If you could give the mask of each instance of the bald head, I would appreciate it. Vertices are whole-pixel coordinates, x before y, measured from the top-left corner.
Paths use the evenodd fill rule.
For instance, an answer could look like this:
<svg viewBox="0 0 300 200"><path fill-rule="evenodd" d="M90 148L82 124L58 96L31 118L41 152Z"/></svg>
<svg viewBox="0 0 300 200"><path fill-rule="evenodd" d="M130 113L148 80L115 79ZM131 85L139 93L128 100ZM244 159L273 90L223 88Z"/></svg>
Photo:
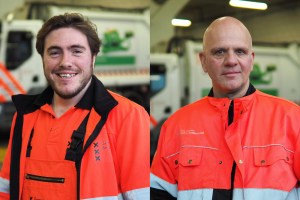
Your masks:
<svg viewBox="0 0 300 200"><path fill-rule="evenodd" d="M253 67L254 53L252 49L252 38L247 28L238 20L232 17L222 17L212 22L205 32L203 40L203 51L199 54L203 70L208 73L208 74L212 80L213 88L214 97L226 97L233 99L245 95L249 85L249 77Z"/></svg>
<svg viewBox="0 0 300 200"><path fill-rule="evenodd" d="M243 23L237 19L232 17L222 17L213 21L206 30L204 34L203 41L203 50L205 51L206 47L212 43L210 41L220 40L218 39L223 38L222 36L226 35L227 39L229 37L234 37L237 39L235 40L242 39L249 44L250 49L251 47L252 49L252 38L250 33Z"/></svg>

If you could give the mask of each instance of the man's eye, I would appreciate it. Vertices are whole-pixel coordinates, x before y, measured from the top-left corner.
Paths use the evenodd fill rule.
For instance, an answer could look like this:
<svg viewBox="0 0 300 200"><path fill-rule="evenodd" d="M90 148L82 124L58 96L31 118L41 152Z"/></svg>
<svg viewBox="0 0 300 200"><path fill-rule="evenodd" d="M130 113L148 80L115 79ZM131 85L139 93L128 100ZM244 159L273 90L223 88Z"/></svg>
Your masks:
<svg viewBox="0 0 300 200"><path fill-rule="evenodd" d="M236 54L239 55L245 55L246 53L246 51L242 49L238 49L237 51L236 49Z"/></svg>
<svg viewBox="0 0 300 200"><path fill-rule="evenodd" d="M225 52L225 50L223 49L219 49L215 51L214 54L214 55L219 56L223 55Z"/></svg>
<svg viewBox="0 0 300 200"><path fill-rule="evenodd" d="M50 51L49 54L51 57L54 57L59 55L59 52L57 51Z"/></svg>
<svg viewBox="0 0 300 200"><path fill-rule="evenodd" d="M79 55L83 53L83 51L81 50L74 50L71 52L75 55Z"/></svg>

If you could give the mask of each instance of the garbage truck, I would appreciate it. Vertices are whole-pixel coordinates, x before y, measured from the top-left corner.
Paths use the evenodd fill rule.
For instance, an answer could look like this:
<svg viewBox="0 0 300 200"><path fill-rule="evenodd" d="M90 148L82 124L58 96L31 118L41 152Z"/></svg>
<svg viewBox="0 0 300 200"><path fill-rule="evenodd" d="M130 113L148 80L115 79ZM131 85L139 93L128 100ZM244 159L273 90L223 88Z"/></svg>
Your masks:
<svg viewBox="0 0 300 200"><path fill-rule="evenodd" d="M16 11L9 13L5 19L1 21L0 36L0 133L8 131L10 126L15 109L11 101L11 96L17 94L23 93L30 94L37 94L46 88L47 82L43 74L42 59L35 49L36 37L38 32L45 20L55 15L73 12L77 12L90 19L97 27L99 36L102 41L102 46L95 62L94 74L102 81L107 88L129 98L134 101L143 106L149 111L149 93L150 37L150 17L148 9L141 9L136 11L130 10L119 10L78 6L41 3L26 5Z"/></svg>

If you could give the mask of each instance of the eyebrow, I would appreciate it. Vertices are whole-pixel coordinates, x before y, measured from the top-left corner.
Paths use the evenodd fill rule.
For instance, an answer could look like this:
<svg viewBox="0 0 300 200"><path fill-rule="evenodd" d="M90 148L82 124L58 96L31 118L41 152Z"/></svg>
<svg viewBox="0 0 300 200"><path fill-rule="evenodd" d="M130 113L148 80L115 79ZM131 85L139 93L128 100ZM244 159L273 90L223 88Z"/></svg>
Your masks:
<svg viewBox="0 0 300 200"><path fill-rule="evenodd" d="M67 49L70 49L77 48L85 50L86 48L84 46L77 44L73 45L69 46L71 47L67 47ZM51 46L47 49L47 52L51 51L49 50L58 49L63 49L59 46L55 45Z"/></svg>
<svg viewBox="0 0 300 200"><path fill-rule="evenodd" d="M72 45L69 47L67 48L69 49L76 48L85 49L83 50L87 49L83 46L79 44L75 44L77 45Z"/></svg>
<svg viewBox="0 0 300 200"><path fill-rule="evenodd" d="M57 49L61 49L61 47L57 46L53 45L55 46L51 46L47 48L47 52L51 51L49 50Z"/></svg>
<svg viewBox="0 0 300 200"><path fill-rule="evenodd" d="M225 51L229 49L230 48L220 47L216 47L209 50L211 51L209 52L214 53L216 51L221 50L225 50Z"/></svg>
<svg viewBox="0 0 300 200"><path fill-rule="evenodd" d="M216 48L212 48L210 51L210 52L214 52L218 50L224 50L226 51L231 48L225 47L214 47ZM232 49L236 50L240 50L240 49L244 50L249 51L249 48L240 46L241 47L235 47Z"/></svg>

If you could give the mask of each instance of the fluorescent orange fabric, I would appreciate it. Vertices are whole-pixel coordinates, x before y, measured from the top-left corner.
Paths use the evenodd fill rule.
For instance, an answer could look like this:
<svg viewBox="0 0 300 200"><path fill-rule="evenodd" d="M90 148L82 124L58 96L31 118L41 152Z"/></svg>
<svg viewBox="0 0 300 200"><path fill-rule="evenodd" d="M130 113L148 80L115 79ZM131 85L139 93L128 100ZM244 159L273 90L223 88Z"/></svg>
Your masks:
<svg viewBox="0 0 300 200"><path fill-rule="evenodd" d="M31 153L30 158L41 160L54 160L52 161L60 160L64 160L68 144L71 140L71 136L74 130L76 130L85 117L89 111L84 109L76 108L72 108L65 113L59 118L56 118L50 105L46 104L40 108L42 109L38 113L37 123L34 124L33 130L33 137L31 143L32 149Z"/></svg>
<svg viewBox="0 0 300 200"><path fill-rule="evenodd" d="M87 198L103 196L115 196L118 194L140 188L147 188L150 184L149 174L145 174L150 171L149 162L150 148L150 128L149 115L132 105L128 105L123 97L118 95L114 96L120 104L125 104L123 108L118 109L119 105L111 111L107 122L98 137L84 155L81 166L81 171L86 173L81 173L81 198ZM90 118L97 121L99 118L95 112L92 112ZM89 133L88 129L93 129L88 122L87 133ZM99 159L97 152L102 152ZM142 124L140 120L148 120L143 123Z"/></svg>
<svg viewBox="0 0 300 200"><path fill-rule="evenodd" d="M76 190L76 170L74 162L64 160L66 152L73 130L76 130L83 119L88 112L87 110L72 108L59 118L56 118L50 105L46 103L38 112L37 123L34 124L31 143L32 149L30 153L30 157L26 158L25 167L25 178L22 193L22 199L28 199L32 198L41 199L76 199L76 193L72 192ZM30 179L30 176L41 176L40 180ZM54 178L56 179L60 178L64 180L63 183L55 182ZM44 179L50 179L50 182Z"/></svg>
<svg viewBox="0 0 300 200"><path fill-rule="evenodd" d="M82 199L124 196L132 191L149 188L150 181L149 175L150 171L149 164L150 156L149 147L150 143L149 122L149 116L145 110L140 106L117 94L110 92L110 95L119 103L109 112L107 120L101 131L84 153L81 165L80 198ZM67 145L73 130L77 129L83 119L89 111L81 108L72 108L59 119L52 118L53 116L50 106L46 104L39 109L33 112L24 115L24 119L22 135L22 146L20 158L20 198L28 185L25 180L26 173L38 166L40 160L64 161ZM85 145L95 127L101 117L93 107L90 114L86 129ZM2 170L0 174L0 185L2 180L9 180L10 174L10 155L12 142L10 138L9 145ZM32 128L34 128L34 135L32 141L32 146L31 159L35 159L34 163L27 163L26 156L27 146ZM0 193L0 199L8 199L9 196L4 192ZM65 169L68 168L69 175L74 173L69 164ZM41 171L48 171L44 164ZM14 118L12 126L13 128L16 122L16 118ZM39 121L43 120L40 125L35 122ZM76 195L76 190L72 192ZM137 195L134 199L138 199Z"/></svg>
<svg viewBox="0 0 300 200"><path fill-rule="evenodd" d="M36 160L31 158L27 158L26 161L25 173L25 177L22 192L22 199L48 199L46 200L64 199L69 200L76 199L76 181L76 170L73 162L65 160L63 161L56 161Z"/></svg>
<svg viewBox="0 0 300 200"><path fill-rule="evenodd" d="M178 185L178 192L182 191L209 188L230 189L232 164L235 160L237 166L234 184L234 188L244 188L271 189L288 192L295 188L300 174L299 154L300 128L299 122L300 118L300 107L291 102L257 91L249 96L234 100L234 118L232 124L228 126L228 110L231 100L224 98L219 98L206 97L181 109L168 119L162 128L158 148L153 161L151 172L156 178L152 185Z"/></svg>

